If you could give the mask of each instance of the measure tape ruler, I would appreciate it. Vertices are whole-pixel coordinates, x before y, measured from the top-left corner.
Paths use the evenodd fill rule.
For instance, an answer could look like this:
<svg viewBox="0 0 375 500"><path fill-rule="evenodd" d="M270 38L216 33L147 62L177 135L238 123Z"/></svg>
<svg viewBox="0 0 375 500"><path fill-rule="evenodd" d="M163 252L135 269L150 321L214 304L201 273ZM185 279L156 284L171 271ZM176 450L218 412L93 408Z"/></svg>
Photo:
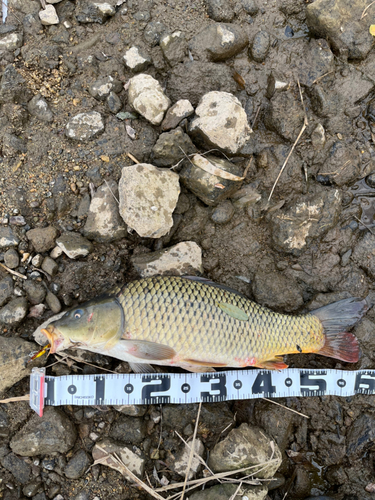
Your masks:
<svg viewBox="0 0 375 500"><path fill-rule="evenodd" d="M285 369L279 372L266 370L238 370L210 373L180 373L69 375L59 377L47 376L43 368L33 368L30 380L30 405L41 417L45 405L57 406L64 405L102 405L155 404L168 403L183 404L201 402L218 402L232 400L251 399L263 397L271 398L286 397L305 397L331 395L348 397L357 394L375 394L375 370L346 371L342 370Z"/></svg>

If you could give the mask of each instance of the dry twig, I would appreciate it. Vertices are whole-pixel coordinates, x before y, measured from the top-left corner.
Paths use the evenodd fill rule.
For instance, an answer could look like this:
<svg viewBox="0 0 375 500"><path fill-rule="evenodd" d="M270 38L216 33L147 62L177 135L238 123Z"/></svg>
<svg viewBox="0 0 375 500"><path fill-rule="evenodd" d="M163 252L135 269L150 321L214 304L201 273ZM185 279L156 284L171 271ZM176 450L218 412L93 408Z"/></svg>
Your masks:
<svg viewBox="0 0 375 500"><path fill-rule="evenodd" d="M315 79L312 83L312 85L316 83L322 79L326 76L332 73L334 73L334 70L330 71L326 73Z"/></svg>
<svg viewBox="0 0 375 500"><path fill-rule="evenodd" d="M5 265L1 263L0 262L0 266L5 269L9 273L26 280L27 278L27 276L21 274L16 271L13 270L9 268Z"/></svg>
<svg viewBox="0 0 375 500"><path fill-rule="evenodd" d="M367 15L366 12L375 2L374 0L373 2L372 2L366 7L362 13L360 20L361 20Z"/></svg>
<svg viewBox="0 0 375 500"><path fill-rule="evenodd" d="M273 186L270 194L268 199L268 203L270 201L275 188L288 162L290 157L294 150L298 142L308 125L308 122L304 106L302 94L299 82L299 79L298 81L298 85L300 93L301 100L304 113L304 122L302 127L284 163L281 168L281 169Z"/></svg>
<svg viewBox="0 0 375 500"><path fill-rule="evenodd" d="M277 402L270 399L264 397L263 399L274 404L284 408L287 410L297 414L305 418L309 419L310 417L293 409L287 407ZM302 270L303 272L303 269Z"/></svg>
<svg viewBox="0 0 375 500"><path fill-rule="evenodd" d="M195 447L195 443L200 415L202 405L201 401L199 404L194 431L192 441L192 445L190 451L189 459L184 483L183 488L180 499L183 500L190 470L194 454Z"/></svg>
<svg viewBox="0 0 375 500"><path fill-rule="evenodd" d="M12 402L25 401L29 401L30 397L30 394L25 394L27 395L15 397L9 398L2 400L0 400L0 404L4 404Z"/></svg>
<svg viewBox="0 0 375 500"><path fill-rule="evenodd" d="M130 153L126 153L127 155L134 163L139 164L140 162Z"/></svg>
<svg viewBox="0 0 375 500"><path fill-rule="evenodd" d="M356 221L359 221L363 226L369 230L371 234L375 235L375 233L371 230L372 229L368 226L362 221L357 217L354 214L354 218L358 220Z"/></svg>

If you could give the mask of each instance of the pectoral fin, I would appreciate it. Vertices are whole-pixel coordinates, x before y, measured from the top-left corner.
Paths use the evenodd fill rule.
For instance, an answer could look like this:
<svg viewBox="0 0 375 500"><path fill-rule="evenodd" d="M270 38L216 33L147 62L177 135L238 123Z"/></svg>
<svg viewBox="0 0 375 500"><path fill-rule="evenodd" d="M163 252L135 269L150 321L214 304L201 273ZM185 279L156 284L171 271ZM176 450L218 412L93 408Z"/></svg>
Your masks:
<svg viewBox="0 0 375 500"><path fill-rule="evenodd" d="M279 371L288 368L288 364L287 366L283 361L283 358L280 356L275 356L275 358L257 363L256 365L257 367L269 370L275 370Z"/></svg>
<svg viewBox="0 0 375 500"><path fill-rule="evenodd" d="M235 305L221 302L219 304L218 302L218 307L222 310L227 314L238 320L243 321L248 321L249 319L248 315L241 309Z"/></svg>
<svg viewBox="0 0 375 500"><path fill-rule="evenodd" d="M133 356L140 359L147 360L163 360L172 359L176 354L175 350L168 346L161 344L140 340L122 340L119 342L124 343L127 352Z"/></svg>

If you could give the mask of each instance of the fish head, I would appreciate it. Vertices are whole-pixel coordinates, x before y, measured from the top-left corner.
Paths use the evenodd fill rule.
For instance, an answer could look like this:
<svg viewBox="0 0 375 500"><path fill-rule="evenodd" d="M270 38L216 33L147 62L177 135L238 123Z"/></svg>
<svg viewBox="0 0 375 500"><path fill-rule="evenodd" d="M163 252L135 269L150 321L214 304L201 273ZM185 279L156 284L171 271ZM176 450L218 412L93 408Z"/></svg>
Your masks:
<svg viewBox="0 0 375 500"><path fill-rule="evenodd" d="M115 297L102 297L87 302L68 311L58 320L49 324L46 328L42 329L42 333L46 336L51 346L50 353L62 351L71 347L94 347L103 346L104 349L111 347L120 339L124 328L124 315L122 307Z"/></svg>

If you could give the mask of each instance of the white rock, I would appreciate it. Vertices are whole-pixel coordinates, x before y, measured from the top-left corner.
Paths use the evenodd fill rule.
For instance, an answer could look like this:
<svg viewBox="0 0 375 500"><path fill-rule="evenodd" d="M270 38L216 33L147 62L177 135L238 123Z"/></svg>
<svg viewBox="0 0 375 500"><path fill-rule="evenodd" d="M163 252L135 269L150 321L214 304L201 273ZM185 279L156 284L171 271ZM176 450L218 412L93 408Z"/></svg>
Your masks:
<svg viewBox="0 0 375 500"><path fill-rule="evenodd" d="M145 70L147 66L151 63L150 57L144 53L138 48L138 47L134 46L127 50L123 58L126 66L131 70L135 72L141 71Z"/></svg>
<svg viewBox="0 0 375 500"><path fill-rule="evenodd" d="M114 453L118 454L121 460L128 468L133 473L140 477L143 476L145 459L133 452L131 448L125 445L123 446L117 444L109 439L104 439L95 445L92 451L92 455L94 460L100 459L104 458L103 465L106 465L122 473L124 469L114 461L109 454Z"/></svg>
<svg viewBox="0 0 375 500"><path fill-rule="evenodd" d="M88 140L92 138L104 130L104 123L101 114L95 111L87 113L80 113L71 118L66 127L66 134L69 138L80 141Z"/></svg>
<svg viewBox="0 0 375 500"><path fill-rule="evenodd" d="M119 206L120 214L128 226L133 229L142 237L147 237L158 238L168 233L173 224L172 213L175 209L180 191L179 176L175 173L168 170L158 168L150 164L143 163L127 167L122 168L122 175L119 184Z"/></svg>
<svg viewBox="0 0 375 500"><path fill-rule="evenodd" d="M325 131L322 125L319 123L314 130L311 135L311 139L313 147L316 149L323 147L325 143Z"/></svg>
<svg viewBox="0 0 375 500"><path fill-rule="evenodd" d="M104 3L93 3L93 4L103 16L107 16L107 17L115 15L116 11L114 7L108 3L106 2L102 2Z"/></svg>
<svg viewBox="0 0 375 500"><path fill-rule="evenodd" d="M23 41L23 37L22 34L16 33L12 33L5 36L6 37L0 39L0 50L5 50L12 51L22 46Z"/></svg>
<svg viewBox="0 0 375 500"><path fill-rule="evenodd" d="M191 451L189 447L185 445L181 452L177 456L173 466L173 470L178 474L185 477L189 461ZM191 463L191 467L188 476L188 480L192 479L197 472L201 463L195 454ZM203 457L204 451L204 446L201 440L197 438L194 444L194 451L201 457ZM189 443L191 447L191 442Z"/></svg>
<svg viewBox="0 0 375 500"><path fill-rule="evenodd" d="M197 117L192 121L190 130L193 135L197 135L202 139L211 147L218 148L223 150L230 154L235 154L239 152L249 138L252 131L248 123L246 114L239 100L233 95L226 92L212 91L203 96L196 110Z"/></svg>
<svg viewBox="0 0 375 500"><path fill-rule="evenodd" d="M154 125L159 125L163 119L165 111L170 107L170 102L169 98L165 96L159 82L149 75L143 74L138 74L129 80L128 95L130 105L140 114Z"/></svg>
<svg viewBox="0 0 375 500"><path fill-rule="evenodd" d="M39 13L39 17L41 21L42 24L47 26L57 24L59 23L59 19L56 12L55 8L51 4L47 4L45 9L41 10Z"/></svg>
<svg viewBox="0 0 375 500"><path fill-rule="evenodd" d="M62 255L63 251L62 250L58 245L51 250L50 255L51 258L55 259Z"/></svg>
<svg viewBox="0 0 375 500"><path fill-rule="evenodd" d="M161 126L163 131L172 129L177 127L178 124L185 118L193 114L194 113L194 109L192 105L189 100L185 99L181 99L174 104L171 108L169 108L166 114Z"/></svg>
<svg viewBox="0 0 375 500"><path fill-rule="evenodd" d="M55 4L60 2L63 0L46 0L47 3L51 4Z"/></svg>
<svg viewBox="0 0 375 500"><path fill-rule="evenodd" d="M137 255L132 258L132 263L141 277L147 277L155 275L171 274L178 275L189 275L195 272L203 273L202 262L202 253L201 248L194 242L189 241L179 243L169 248L156 252Z"/></svg>

